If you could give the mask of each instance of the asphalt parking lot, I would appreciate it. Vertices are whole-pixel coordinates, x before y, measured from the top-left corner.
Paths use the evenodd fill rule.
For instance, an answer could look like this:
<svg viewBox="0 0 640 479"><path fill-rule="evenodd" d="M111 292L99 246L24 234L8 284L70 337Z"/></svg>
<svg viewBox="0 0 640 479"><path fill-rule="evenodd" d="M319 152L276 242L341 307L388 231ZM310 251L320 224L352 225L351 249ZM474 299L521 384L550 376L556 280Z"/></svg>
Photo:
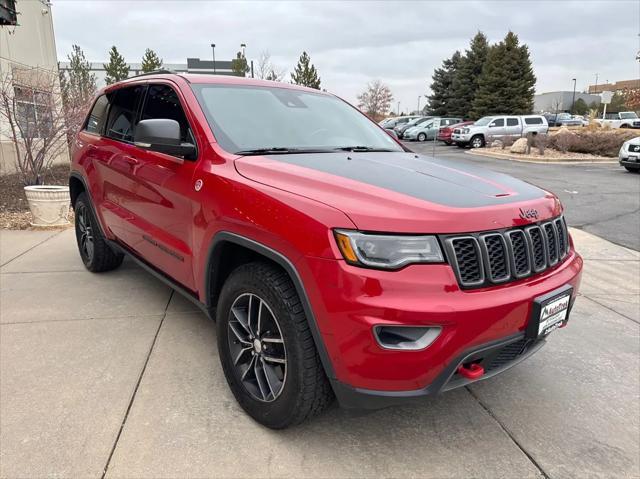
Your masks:
<svg viewBox="0 0 640 479"><path fill-rule="evenodd" d="M258 426L239 409L226 385L217 356L214 324L164 285L127 260L120 270L98 275L85 271L77 253L72 229L60 232L0 231L0 477L114 477L131 478L184 477L338 477L529 478L639 477L640 473L640 418L638 411L640 385L640 254L576 229L572 234L586 262L583 283L569 326L553 333L545 347L530 359L495 378L407 406L358 415L334 408L312 421L280 433Z"/></svg>
<svg viewBox="0 0 640 479"><path fill-rule="evenodd" d="M510 161L470 155L455 146L446 146L437 141L435 149L436 156L454 161L471 162L485 166L491 169L509 174L540 186L557 194L565 206L567 220L570 226L582 229L613 242L640 251L640 174L630 173L616 163L604 164L540 164ZM406 142L407 146L414 151L429 156L434 153L433 142Z"/></svg>

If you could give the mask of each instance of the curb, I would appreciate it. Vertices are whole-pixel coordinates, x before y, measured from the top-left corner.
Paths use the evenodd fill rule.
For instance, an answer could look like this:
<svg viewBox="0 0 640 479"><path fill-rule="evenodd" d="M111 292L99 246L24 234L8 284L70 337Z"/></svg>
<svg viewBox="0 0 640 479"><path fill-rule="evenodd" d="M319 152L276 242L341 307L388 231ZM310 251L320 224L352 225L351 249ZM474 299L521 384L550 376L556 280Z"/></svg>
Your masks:
<svg viewBox="0 0 640 479"><path fill-rule="evenodd" d="M511 154L504 154L492 152L484 152L476 150L473 150L464 152L471 155L488 157L496 159L501 159L518 162L542 164L618 164L618 159L602 157L596 157L591 160L579 158L572 159L572 158L555 159L541 160L536 157L528 157L516 158Z"/></svg>

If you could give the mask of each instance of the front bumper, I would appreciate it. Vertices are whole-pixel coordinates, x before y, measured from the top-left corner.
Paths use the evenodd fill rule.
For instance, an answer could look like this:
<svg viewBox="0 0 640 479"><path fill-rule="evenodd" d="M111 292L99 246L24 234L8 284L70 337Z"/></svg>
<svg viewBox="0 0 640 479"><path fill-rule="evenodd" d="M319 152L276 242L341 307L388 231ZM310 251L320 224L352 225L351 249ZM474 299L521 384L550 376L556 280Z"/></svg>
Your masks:
<svg viewBox="0 0 640 479"><path fill-rule="evenodd" d="M563 262L539 274L504 285L470 290L461 290L449 264L412 265L395 272L367 269L351 266L340 260L307 257L297 265L336 376L330 378L337 396L345 406L358 407L359 398L373 407L412 397L418 397L467 384L452 375L463 358L484 348L521 340L528 324L534 299L567 284L572 285L574 298L578 290L582 267L582 258L573 249ZM400 351L381 348L373 333L373 328L380 325L439 326L441 333L426 349L415 351Z"/></svg>
<svg viewBox="0 0 640 479"><path fill-rule="evenodd" d="M459 133L461 134L452 134L451 139L453 141L459 143L468 143L470 140L472 135L470 134L465 134Z"/></svg>

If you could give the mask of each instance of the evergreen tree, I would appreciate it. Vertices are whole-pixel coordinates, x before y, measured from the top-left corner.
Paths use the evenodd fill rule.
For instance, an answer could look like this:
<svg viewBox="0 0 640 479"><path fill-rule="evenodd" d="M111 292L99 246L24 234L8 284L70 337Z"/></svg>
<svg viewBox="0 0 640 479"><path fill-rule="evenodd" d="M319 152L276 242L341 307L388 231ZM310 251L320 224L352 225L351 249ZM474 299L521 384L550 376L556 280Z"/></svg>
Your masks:
<svg viewBox="0 0 640 479"><path fill-rule="evenodd" d="M113 45L109 52L109 64L103 64L106 74L106 84L109 85L127 78L129 75L130 68L125 61L123 56L119 53L116 47Z"/></svg>
<svg viewBox="0 0 640 479"><path fill-rule="evenodd" d="M146 73L154 71L161 69L163 64L163 60L157 56L157 54L151 49L147 48L142 59L141 66L142 72Z"/></svg>
<svg viewBox="0 0 640 479"><path fill-rule="evenodd" d="M519 115L532 113L536 79L530 59L528 47L520 44L517 35L510 31L503 41L491 47L487 56L485 65L478 80L478 86L471 113L474 118L498 113Z"/></svg>
<svg viewBox="0 0 640 479"><path fill-rule="evenodd" d="M292 83L320 90L320 86L321 82L314 65L310 63L310 56L304 51L301 55L293 73L291 73L291 77Z"/></svg>
<svg viewBox="0 0 640 479"><path fill-rule="evenodd" d="M579 98L575 100L575 101L573 109L574 114L579 115L583 115L587 114L589 110L589 106L587 104L582 98Z"/></svg>
<svg viewBox="0 0 640 479"><path fill-rule="evenodd" d="M84 106L91 100L96 90L96 77L91 71L91 64L86 60L83 50L77 45L72 45L72 52L67 57L69 61L69 69L65 71L60 70L60 78L62 98L65 109L69 109Z"/></svg>
<svg viewBox="0 0 640 479"><path fill-rule="evenodd" d="M236 58L232 60L231 65L234 75L238 76L245 77L250 70L246 59L243 53L239 51L237 54Z"/></svg>
<svg viewBox="0 0 640 479"><path fill-rule="evenodd" d="M433 115L440 116L446 116L451 114L451 104L453 97L452 84L461 60L461 55L459 51L456 51L451 58L444 60L441 68L437 68L434 72L431 85L431 94L428 98L427 110Z"/></svg>
<svg viewBox="0 0 640 479"><path fill-rule="evenodd" d="M451 88L452 96L449 106L449 114L466 118L472 118L471 113L473 101L475 97L478 86L478 79L482 71L489 49L489 45L486 37L482 32L478 32L471 41L469 48L461 59L453 79Z"/></svg>

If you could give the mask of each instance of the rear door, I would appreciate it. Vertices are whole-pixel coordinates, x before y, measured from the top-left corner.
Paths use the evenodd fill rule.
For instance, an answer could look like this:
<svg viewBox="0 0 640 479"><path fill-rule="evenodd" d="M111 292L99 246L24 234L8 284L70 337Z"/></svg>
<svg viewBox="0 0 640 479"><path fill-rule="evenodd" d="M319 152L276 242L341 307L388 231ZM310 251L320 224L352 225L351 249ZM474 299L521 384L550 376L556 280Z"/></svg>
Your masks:
<svg viewBox="0 0 640 479"><path fill-rule="evenodd" d="M135 153L137 149L133 144L134 127L138 114L140 103L144 93L145 85L141 83L117 89L106 94L109 101L109 108L103 136L94 163L102 190L102 196L99 204L100 212L107 226L119 240L126 241L130 233L127 221L135 185L133 178L135 163Z"/></svg>
<svg viewBox="0 0 640 479"><path fill-rule="evenodd" d="M155 266L192 291L196 290L192 268L193 264L192 239L193 228L194 172L198 161L193 158L182 158L134 147L135 166L132 171L132 178L134 185L127 208L130 215L128 219L131 235L128 239L130 246ZM192 129L185 110L185 103L174 84L168 81L149 83L141 110L140 119L173 119L180 125L181 141L196 144Z"/></svg>
<svg viewBox="0 0 640 479"><path fill-rule="evenodd" d="M522 128L521 121L519 117L506 117L505 128L506 126L506 136L513 138L518 138L522 136Z"/></svg>

